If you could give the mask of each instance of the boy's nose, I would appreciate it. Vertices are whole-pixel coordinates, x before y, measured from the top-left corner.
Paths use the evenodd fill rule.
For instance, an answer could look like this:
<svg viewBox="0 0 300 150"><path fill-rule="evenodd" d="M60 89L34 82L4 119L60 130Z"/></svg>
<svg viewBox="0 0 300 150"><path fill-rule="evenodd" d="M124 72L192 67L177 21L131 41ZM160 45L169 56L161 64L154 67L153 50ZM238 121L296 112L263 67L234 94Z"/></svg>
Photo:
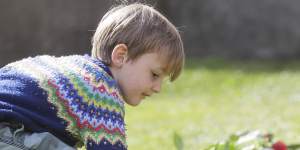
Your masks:
<svg viewBox="0 0 300 150"><path fill-rule="evenodd" d="M157 81L159 82L154 83L152 90L156 93L159 93L161 90L162 81Z"/></svg>

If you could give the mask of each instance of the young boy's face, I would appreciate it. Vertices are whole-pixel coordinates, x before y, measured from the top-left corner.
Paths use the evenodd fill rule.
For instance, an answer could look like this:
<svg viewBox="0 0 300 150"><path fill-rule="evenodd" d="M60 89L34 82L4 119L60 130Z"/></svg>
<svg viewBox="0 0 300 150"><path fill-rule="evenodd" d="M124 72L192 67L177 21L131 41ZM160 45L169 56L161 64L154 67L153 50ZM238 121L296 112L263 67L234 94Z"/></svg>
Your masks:
<svg viewBox="0 0 300 150"><path fill-rule="evenodd" d="M137 105L145 98L152 95L154 93L160 92L163 80L166 76L163 70L164 64L161 58L157 53L147 53L142 55L135 60L130 60L125 62L119 70L117 76L117 81L123 93L126 103L133 106Z"/></svg>

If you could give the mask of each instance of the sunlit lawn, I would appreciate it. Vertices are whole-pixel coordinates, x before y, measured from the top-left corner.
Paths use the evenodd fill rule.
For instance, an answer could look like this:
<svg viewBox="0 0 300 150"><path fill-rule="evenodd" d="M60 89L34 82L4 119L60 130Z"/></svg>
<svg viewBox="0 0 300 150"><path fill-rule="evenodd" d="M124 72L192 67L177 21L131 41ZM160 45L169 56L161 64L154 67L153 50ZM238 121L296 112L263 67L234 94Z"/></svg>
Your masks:
<svg viewBox="0 0 300 150"><path fill-rule="evenodd" d="M126 110L127 136L128 145L130 150L170 150L175 149L173 141L173 136L174 132L180 134L183 139L185 150L201 150L209 144L222 140L232 133L239 131L252 130L258 129L272 132L279 138L289 143L300 142L300 61L284 61L280 62L252 61L243 62L239 61L227 61L219 59L212 59L198 60L194 59L188 61L185 69L181 77L174 83L168 83L163 86L162 93L152 98L146 99L139 107L133 107L127 106Z"/></svg>

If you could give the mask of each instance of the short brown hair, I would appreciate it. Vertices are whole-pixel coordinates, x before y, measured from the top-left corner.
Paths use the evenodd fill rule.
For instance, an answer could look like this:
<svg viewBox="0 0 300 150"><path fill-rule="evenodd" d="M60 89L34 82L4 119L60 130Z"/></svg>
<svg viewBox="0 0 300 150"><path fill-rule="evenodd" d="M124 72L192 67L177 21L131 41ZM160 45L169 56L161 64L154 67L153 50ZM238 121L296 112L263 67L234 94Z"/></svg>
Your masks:
<svg viewBox="0 0 300 150"><path fill-rule="evenodd" d="M165 17L151 6L139 3L133 3L135 4L124 5L120 5L109 10L102 18L97 28L92 40L92 56L102 60L109 65L111 62L111 55L112 51L117 44L126 44L128 49L128 59L134 60L143 54L153 52L157 52L167 60L166 72L169 76L171 81L174 81L180 74L184 64L184 50L182 41L179 33L175 26Z"/></svg>

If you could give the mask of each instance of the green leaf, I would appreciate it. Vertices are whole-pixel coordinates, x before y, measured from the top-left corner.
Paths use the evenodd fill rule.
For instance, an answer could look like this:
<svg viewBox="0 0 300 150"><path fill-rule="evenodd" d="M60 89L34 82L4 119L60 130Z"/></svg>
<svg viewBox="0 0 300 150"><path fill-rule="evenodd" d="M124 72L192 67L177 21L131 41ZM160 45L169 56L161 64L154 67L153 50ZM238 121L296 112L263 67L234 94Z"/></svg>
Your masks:
<svg viewBox="0 0 300 150"><path fill-rule="evenodd" d="M182 138L178 133L174 132L174 133L173 137L175 146L177 150L183 150L184 146L184 144Z"/></svg>

